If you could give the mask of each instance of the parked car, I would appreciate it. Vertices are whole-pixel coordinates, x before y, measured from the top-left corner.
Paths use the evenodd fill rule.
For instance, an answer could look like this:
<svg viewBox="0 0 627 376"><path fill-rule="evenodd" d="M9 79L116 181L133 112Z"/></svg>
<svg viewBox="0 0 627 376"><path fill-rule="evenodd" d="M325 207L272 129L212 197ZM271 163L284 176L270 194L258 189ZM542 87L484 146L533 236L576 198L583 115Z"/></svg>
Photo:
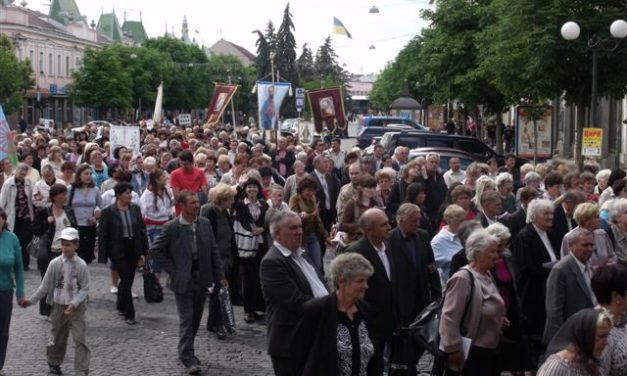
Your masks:
<svg viewBox="0 0 627 376"><path fill-rule="evenodd" d="M409 159L412 160L418 157L422 157L426 158L429 153L438 153L440 157L440 164L439 166L442 172L443 172L449 169L449 160L452 158L459 158L461 167L461 169L465 170L469 164L476 161L471 154L455 149L449 148L427 147L419 148L411 149L409 153Z"/></svg>
<svg viewBox="0 0 627 376"><path fill-rule="evenodd" d="M397 131L385 133L382 137L380 143L384 147L384 152L390 155L394 155L394 149L398 146L404 146L410 149L429 147L446 148L462 151L472 155L474 160L484 162L492 158L496 158L498 165L503 165L505 161L503 155L497 153L490 147L477 138L467 136L443 134L438 133L414 131ZM516 158L516 166L519 167L523 164L529 161L522 158Z"/></svg>
<svg viewBox="0 0 627 376"><path fill-rule="evenodd" d="M384 126L375 126L363 127L359 133L356 139L356 144L359 148L364 149L373 144L373 141L378 137L383 136L386 132L395 131L411 131L415 129L410 125L398 124L391 124Z"/></svg>
<svg viewBox="0 0 627 376"><path fill-rule="evenodd" d="M429 128L421 124L414 122L413 120L401 117L389 116L365 116L360 124L359 124L357 132L360 133L363 128L374 126L385 126L395 124L402 124L410 126L415 129L425 131L429 131Z"/></svg>

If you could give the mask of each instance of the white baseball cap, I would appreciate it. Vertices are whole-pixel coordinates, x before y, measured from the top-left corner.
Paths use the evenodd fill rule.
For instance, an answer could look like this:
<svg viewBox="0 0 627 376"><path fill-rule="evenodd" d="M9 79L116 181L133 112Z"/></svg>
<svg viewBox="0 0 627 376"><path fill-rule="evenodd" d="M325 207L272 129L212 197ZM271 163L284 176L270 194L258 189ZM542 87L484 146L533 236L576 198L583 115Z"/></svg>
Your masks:
<svg viewBox="0 0 627 376"><path fill-rule="evenodd" d="M59 238L63 240L73 241L79 239L79 234L77 229L71 227L67 227L63 229Z"/></svg>

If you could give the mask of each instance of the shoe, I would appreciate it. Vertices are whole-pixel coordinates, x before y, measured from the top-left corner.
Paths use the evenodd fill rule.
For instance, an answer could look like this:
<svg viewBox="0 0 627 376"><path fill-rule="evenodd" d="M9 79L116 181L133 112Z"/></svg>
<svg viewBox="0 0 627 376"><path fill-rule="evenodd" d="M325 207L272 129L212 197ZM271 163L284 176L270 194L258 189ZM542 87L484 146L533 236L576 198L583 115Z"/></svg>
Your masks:
<svg viewBox="0 0 627 376"><path fill-rule="evenodd" d="M1 368L0 371L0 376L6 376L6 374Z"/></svg>
<svg viewBox="0 0 627 376"><path fill-rule="evenodd" d="M121 311L117 311L118 316L124 317L125 315L126 317L126 313L125 313Z"/></svg>
<svg viewBox="0 0 627 376"><path fill-rule="evenodd" d="M110 289L110 293L113 294L117 294L118 292L118 288L115 286L111 286Z"/></svg>
<svg viewBox="0 0 627 376"><path fill-rule="evenodd" d="M52 375L63 375L63 373L59 365L55 365L49 364L49 369L48 373Z"/></svg>
<svg viewBox="0 0 627 376"><path fill-rule="evenodd" d="M133 318L128 318L130 319L126 319L126 323L129 325L136 325L138 322Z"/></svg>
<svg viewBox="0 0 627 376"><path fill-rule="evenodd" d="M217 327L215 326L207 326L207 331L215 333L217 332Z"/></svg>
<svg viewBox="0 0 627 376"><path fill-rule="evenodd" d="M219 328L218 326L216 333L217 337L219 340L223 340L227 338L227 334L225 329L224 326L220 326Z"/></svg>
<svg viewBox="0 0 627 376"><path fill-rule="evenodd" d="M254 323L256 319L255 314L256 313L247 313L245 317L245 322L249 324Z"/></svg>
<svg viewBox="0 0 627 376"><path fill-rule="evenodd" d="M131 294L133 299L138 299L139 295L133 292Z"/></svg>
<svg viewBox="0 0 627 376"><path fill-rule="evenodd" d="M187 374L192 375L197 375L201 373L201 369L200 365L196 364L194 364L186 368L186 370Z"/></svg>

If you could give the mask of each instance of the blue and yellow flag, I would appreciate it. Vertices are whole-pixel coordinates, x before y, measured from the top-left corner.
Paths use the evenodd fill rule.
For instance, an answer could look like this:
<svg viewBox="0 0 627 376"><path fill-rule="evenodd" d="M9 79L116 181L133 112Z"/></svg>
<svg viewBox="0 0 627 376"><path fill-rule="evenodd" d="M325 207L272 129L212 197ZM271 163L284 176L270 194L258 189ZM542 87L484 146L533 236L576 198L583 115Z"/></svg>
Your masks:
<svg viewBox="0 0 627 376"><path fill-rule="evenodd" d="M352 36L340 20L335 17L334 16L333 23L333 29L334 33L339 34L345 35L352 40Z"/></svg>

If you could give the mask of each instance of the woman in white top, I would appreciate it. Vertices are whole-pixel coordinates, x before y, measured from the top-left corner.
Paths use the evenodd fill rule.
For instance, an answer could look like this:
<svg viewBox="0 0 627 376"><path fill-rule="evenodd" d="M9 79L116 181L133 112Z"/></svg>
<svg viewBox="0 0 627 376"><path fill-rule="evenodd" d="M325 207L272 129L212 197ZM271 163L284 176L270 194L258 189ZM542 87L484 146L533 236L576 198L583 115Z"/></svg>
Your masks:
<svg viewBox="0 0 627 376"><path fill-rule="evenodd" d="M55 172L51 165L46 165L42 167L41 175L42 173L42 179L36 182L33 187L33 203L36 208L40 208L44 207L48 202L50 187L58 182L55 176Z"/></svg>
<svg viewBox="0 0 627 376"><path fill-rule="evenodd" d="M41 161L41 165L42 173L45 166L51 166L54 172L55 176L61 176L61 167L64 161L62 155L62 149L58 146L55 145L50 148L48 152L48 157Z"/></svg>

